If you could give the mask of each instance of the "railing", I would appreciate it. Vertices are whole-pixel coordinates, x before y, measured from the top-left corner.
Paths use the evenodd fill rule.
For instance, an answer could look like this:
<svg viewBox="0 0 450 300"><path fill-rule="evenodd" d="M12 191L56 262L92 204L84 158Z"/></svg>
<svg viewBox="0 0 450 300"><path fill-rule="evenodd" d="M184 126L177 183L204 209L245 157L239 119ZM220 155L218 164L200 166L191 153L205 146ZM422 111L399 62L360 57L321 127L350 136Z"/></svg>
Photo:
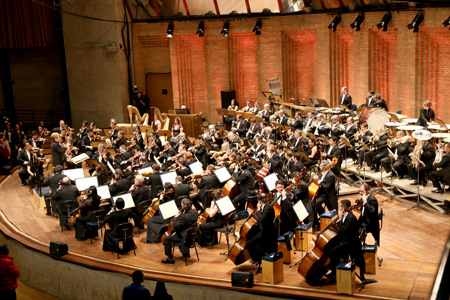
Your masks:
<svg viewBox="0 0 450 300"><path fill-rule="evenodd" d="M46 127L50 129L58 124L60 120L66 120L66 112L62 110L16 110L16 117L17 121L21 121L24 126L31 127L35 127L36 130L40 121L43 121Z"/></svg>

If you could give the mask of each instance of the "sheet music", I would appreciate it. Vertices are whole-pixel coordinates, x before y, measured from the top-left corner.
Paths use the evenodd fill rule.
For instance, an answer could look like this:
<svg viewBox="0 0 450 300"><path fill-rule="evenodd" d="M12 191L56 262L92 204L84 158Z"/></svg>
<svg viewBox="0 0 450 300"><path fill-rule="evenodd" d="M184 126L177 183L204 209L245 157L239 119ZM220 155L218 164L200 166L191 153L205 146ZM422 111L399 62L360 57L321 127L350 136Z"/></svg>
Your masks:
<svg viewBox="0 0 450 300"><path fill-rule="evenodd" d="M109 190L109 186L108 185L104 185L102 186L98 186L97 189L97 194L100 196L101 200L110 199L111 197Z"/></svg>
<svg viewBox="0 0 450 300"><path fill-rule="evenodd" d="M176 183L176 181L175 180L177 176L177 174L174 170L173 172L171 172L163 174L160 175L162 183L163 188L166 182L168 182L172 183L174 186Z"/></svg>
<svg viewBox="0 0 450 300"><path fill-rule="evenodd" d="M217 200L216 199L216 204L220 212L223 216L231 212L235 211L235 208L229 197L230 196L226 196Z"/></svg>
<svg viewBox="0 0 450 300"><path fill-rule="evenodd" d="M307 218L309 214L308 213L305 207L302 202L303 201L298 201L293 207L294 211L296 214L299 220L302 221Z"/></svg>
<svg viewBox="0 0 450 300"><path fill-rule="evenodd" d="M87 154L83 153L79 155L72 158L73 163L76 164L85 160L89 159L89 156Z"/></svg>
<svg viewBox="0 0 450 300"><path fill-rule="evenodd" d="M228 181L231 177L231 176L228 171L225 167L223 167L221 168L213 171L221 183Z"/></svg>
<svg viewBox="0 0 450 300"><path fill-rule="evenodd" d="M114 169L109 161L107 161L107 165L112 172L114 175L115 173L115 169Z"/></svg>
<svg viewBox="0 0 450 300"><path fill-rule="evenodd" d="M265 184L268 190L271 191L275 189L276 187L275 183L278 179L276 172L271 174L263 178Z"/></svg>
<svg viewBox="0 0 450 300"><path fill-rule="evenodd" d="M167 202L166 202L159 205L158 208L163 218L164 219L168 219L175 216L178 212L179 211L174 200L172 200Z"/></svg>
<svg viewBox="0 0 450 300"><path fill-rule="evenodd" d="M192 174L199 174L203 172L204 171L202 165L199 161L197 161L189 165L190 171L191 169Z"/></svg>
<svg viewBox="0 0 450 300"><path fill-rule="evenodd" d="M76 186L79 191L83 191L87 190L90 186L93 186L98 187L98 177L96 176L93 177L79 178L75 180L75 182Z"/></svg>
<svg viewBox="0 0 450 300"><path fill-rule="evenodd" d="M68 177L72 180L76 180L78 178L83 178L85 177L84 172L82 168L77 168L79 169L67 169L62 171L62 174Z"/></svg>
<svg viewBox="0 0 450 300"><path fill-rule="evenodd" d="M157 162L160 166L161 168L162 165L159 161L156 156L154 157L156 164Z"/></svg>
<svg viewBox="0 0 450 300"><path fill-rule="evenodd" d="M126 194L113 197L112 203L113 205L118 198L122 198L125 202L125 206L124 209L132 208L135 207L135 204L132 198L131 193Z"/></svg>

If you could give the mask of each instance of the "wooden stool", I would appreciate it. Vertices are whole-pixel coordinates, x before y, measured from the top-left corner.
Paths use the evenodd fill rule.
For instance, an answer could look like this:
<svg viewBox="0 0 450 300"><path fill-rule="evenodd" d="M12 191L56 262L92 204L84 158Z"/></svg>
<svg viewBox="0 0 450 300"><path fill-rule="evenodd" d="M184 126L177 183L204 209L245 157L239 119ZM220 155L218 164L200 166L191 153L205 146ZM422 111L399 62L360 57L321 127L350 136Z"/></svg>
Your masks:
<svg viewBox="0 0 450 300"><path fill-rule="evenodd" d="M377 254L377 244L373 245L365 245L363 248L365 263L365 273L374 274L378 273L377 272L378 265Z"/></svg>
<svg viewBox="0 0 450 300"><path fill-rule="evenodd" d="M321 231L325 229L332 221L336 216L337 215L336 210L331 210L333 211L323 213L320 217L320 229Z"/></svg>
<svg viewBox="0 0 450 300"><path fill-rule="evenodd" d="M294 257L294 238L293 240L294 235L292 232L289 236L289 247L287 243L284 236L280 236L278 239L278 252L282 252L283 254L283 263L287 264L291 264Z"/></svg>
<svg viewBox="0 0 450 300"><path fill-rule="evenodd" d="M344 294L353 295L354 292L356 288L355 277L355 268L354 264L350 262L351 263L341 263L337 266L336 271L336 281L337 293L340 294Z"/></svg>
<svg viewBox="0 0 450 300"><path fill-rule="evenodd" d="M310 242L312 242L312 231L313 223L311 222L307 224L305 224L299 225L299 226L295 228L295 240L296 250L305 251L310 251L313 247L314 245Z"/></svg>
<svg viewBox="0 0 450 300"><path fill-rule="evenodd" d="M42 187L41 189L42 195L40 195L38 190L37 189L33 189L33 195L35 202L35 203L38 207L38 208L42 209L46 207L44 196L46 193L50 192L50 187Z"/></svg>
<svg viewBox="0 0 450 300"><path fill-rule="evenodd" d="M262 257L262 272L263 282L267 282L272 284L276 284L284 279L283 268L283 252L274 252L269 255Z"/></svg>

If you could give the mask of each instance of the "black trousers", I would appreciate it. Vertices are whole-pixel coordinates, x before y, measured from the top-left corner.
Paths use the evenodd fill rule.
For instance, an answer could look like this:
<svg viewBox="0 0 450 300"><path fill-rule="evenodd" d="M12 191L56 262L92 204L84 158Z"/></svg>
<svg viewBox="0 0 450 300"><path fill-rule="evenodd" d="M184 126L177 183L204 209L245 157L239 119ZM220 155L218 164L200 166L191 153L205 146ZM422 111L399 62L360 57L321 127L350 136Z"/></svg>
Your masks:
<svg viewBox="0 0 450 300"><path fill-rule="evenodd" d="M433 182L433 186L440 189L442 188L440 183L439 180L439 179L444 178L444 182L447 184L450 184L450 174L448 174L443 170L442 169L438 171L434 171L430 172L431 181Z"/></svg>
<svg viewBox="0 0 450 300"><path fill-rule="evenodd" d="M374 167L379 168L381 164L381 159L385 157L387 157L386 156L385 152L372 151L368 153L366 153L366 162L369 167L376 166Z"/></svg>
<svg viewBox="0 0 450 300"><path fill-rule="evenodd" d="M27 171L27 166L25 165L21 165L18 173L22 183L26 182L27 178L28 180L29 175Z"/></svg>
<svg viewBox="0 0 450 300"><path fill-rule="evenodd" d="M180 236L176 234L168 237L164 238L164 243L163 241L165 251L165 255L169 257L169 258L173 258L172 250L172 246L175 245L175 246L179 246L180 251L183 255L188 254L189 254L189 247L187 247L184 243L184 239Z"/></svg>
<svg viewBox="0 0 450 300"><path fill-rule="evenodd" d="M413 179L420 182L421 181L423 180L426 174L427 173L434 170L434 169L432 165L427 165L423 166L421 165L417 168L419 168L419 174L420 178L417 177L417 169L413 167L413 165L412 163L407 165L408 173L412 179Z"/></svg>
<svg viewBox="0 0 450 300"><path fill-rule="evenodd" d="M358 155L357 157L356 147L350 147L352 148L347 148L347 156L351 158L354 161L358 161Z"/></svg>
<svg viewBox="0 0 450 300"><path fill-rule="evenodd" d="M342 258L347 259L349 255L353 261L354 259L356 264L360 269L363 274L365 271L365 261L362 249L360 244L351 245L345 242L341 242L331 248L328 254L330 258L330 265L329 267L332 272L336 272L336 268L339 263L339 259Z"/></svg>
<svg viewBox="0 0 450 300"><path fill-rule="evenodd" d="M381 164L386 171L387 173L392 172L391 168L391 164L392 162L392 167L395 171L396 174L401 175L401 166L406 163L406 159L401 157L400 156L397 160L393 160L395 159L391 157L386 157L382 159L381 160Z"/></svg>

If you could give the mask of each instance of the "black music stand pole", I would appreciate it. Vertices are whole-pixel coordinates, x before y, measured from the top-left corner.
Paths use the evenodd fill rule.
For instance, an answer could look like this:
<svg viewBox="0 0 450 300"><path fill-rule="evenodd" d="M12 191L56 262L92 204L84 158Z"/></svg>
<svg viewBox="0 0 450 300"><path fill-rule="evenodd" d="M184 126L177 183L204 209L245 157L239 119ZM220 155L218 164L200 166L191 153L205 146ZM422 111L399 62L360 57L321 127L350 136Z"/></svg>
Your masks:
<svg viewBox="0 0 450 300"><path fill-rule="evenodd" d="M406 210L408 211L415 208L421 208L425 210L427 210L429 209L425 207L420 204L420 165L425 166L425 164L413 154L411 154L412 158L418 162L417 171L417 203L413 206Z"/></svg>

